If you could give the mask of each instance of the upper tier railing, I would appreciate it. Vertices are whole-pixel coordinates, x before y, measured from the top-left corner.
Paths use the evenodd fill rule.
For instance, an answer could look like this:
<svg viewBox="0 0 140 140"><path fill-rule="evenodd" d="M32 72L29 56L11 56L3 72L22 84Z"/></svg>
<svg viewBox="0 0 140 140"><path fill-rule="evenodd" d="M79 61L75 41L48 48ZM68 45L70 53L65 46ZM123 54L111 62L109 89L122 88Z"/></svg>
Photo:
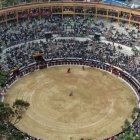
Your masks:
<svg viewBox="0 0 140 140"><path fill-rule="evenodd" d="M62 17L66 15L74 15L72 16L80 15L84 17L85 18L88 16L93 16L97 19L99 18L97 17L102 17L106 19L114 19L119 22L126 22L130 25L131 24L138 24L136 25L140 26L140 11L138 10L131 9L126 7L116 6L108 5L100 3L86 2L63 2L59 1L57 2L53 1L55 2L49 2L41 3L43 2L38 3L34 3L19 5L11 7L5 8L0 9L0 23L6 23L6 24L11 21L14 21L18 23L20 19L24 18L29 19L32 17L36 17L41 18L45 16L61 15ZM35 9L35 12L33 12L33 9Z"/></svg>

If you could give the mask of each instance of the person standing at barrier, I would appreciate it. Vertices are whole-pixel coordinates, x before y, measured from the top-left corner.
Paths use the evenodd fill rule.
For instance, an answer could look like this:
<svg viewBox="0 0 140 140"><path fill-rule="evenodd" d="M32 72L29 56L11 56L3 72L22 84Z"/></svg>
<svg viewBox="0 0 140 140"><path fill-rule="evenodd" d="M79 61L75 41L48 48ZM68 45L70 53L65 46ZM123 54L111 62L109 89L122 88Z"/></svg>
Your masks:
<svg viewBox="0 0 140 140"><path fill-rule="evenodd" d="M82 69L85 70L85 68L86 67L82 66Z"/></svg>

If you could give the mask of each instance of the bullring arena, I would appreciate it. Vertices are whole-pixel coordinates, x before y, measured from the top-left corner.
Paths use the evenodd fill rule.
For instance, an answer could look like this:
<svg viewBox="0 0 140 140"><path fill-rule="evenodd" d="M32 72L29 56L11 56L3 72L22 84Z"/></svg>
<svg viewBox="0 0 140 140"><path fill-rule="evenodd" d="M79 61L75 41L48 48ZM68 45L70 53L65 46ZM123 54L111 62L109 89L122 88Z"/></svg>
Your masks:
<svg viewBox="0 0 140 140"><path fill-rule="evenodd" d="M124 7L115 5L105 4L101 0L85 1L56 1L34 0L30 3L23 3L9 7L1 7L0 12L0 75L3 71L8 73L8 77L5 82L0 76L0 101L11 105L16 99L20 99L30 103L28 110L23 114L22 118L16 125L4 122L6 127L6 138L12 134L16 135L21 133L23 138L16 138L13 140L128 140L128 136L131 140L140 140L140 110L133 118L132 113L134 108L138 110L140 101L140 11L126 6ZM127 119L130 124L124 130L124 123Z"/></svg>
<svg viewBox="0 0 140 140"><path fill-rule="evenodd" d="M83 70L81 66L70 66L72 72L67 73L68 66L59 66L57 67L52 67L38 71L37 71L19 79L9 90L6 97L6 102L13 103L15 99L23 99L29 102L31 105L25 116L24 115L22 121L16 126L21 130L28 133L33 136L39 138L49 140L59 140L80 139L81 137L90 138L94 140L98 140L106 138L116 134L121 131L121 127L126 117L130 119L131 113L134 107L137 106L137 100L133 90L123 81L117 77L99 69L87 67Z"/></svg>

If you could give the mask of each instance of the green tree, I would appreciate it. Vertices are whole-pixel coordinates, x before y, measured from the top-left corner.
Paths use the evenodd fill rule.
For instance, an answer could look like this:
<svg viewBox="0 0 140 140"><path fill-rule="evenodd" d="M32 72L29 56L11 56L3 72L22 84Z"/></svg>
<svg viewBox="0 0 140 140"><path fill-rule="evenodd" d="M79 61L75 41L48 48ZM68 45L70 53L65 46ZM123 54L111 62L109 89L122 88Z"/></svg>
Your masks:
<svg viewBox="0 0 140 140"><path fill-rule="evenodd" d="M33 1L31 0L26 0L26 3L31 3Z"/></svg>
<svg viewBox="0 0 140 140"><path fill-rule="evenodd" d="M8 137L8 140L24 140L24 136L23 136L22 132L19 132L15 133Z"/></svg>
<svg viewBox="0 0 140 140"><path fill-rule="evenodd" d="M140 137L136 136L135 135L134 140L139 140L139 138Z"/></svg>
<svg viewBox="0 0 140 140"><path fill-rule="evenodd" d="M134 107L132 113L131 118L134 120L140 112L140 108L138 107Z"/></svg>
<svg viewBox="0 0 140 140"><path fill-rule="evenodd" d="M0 122L6 122L4 121L9 122L13 121L12 120L12 117L14 117L14 114L13 109L8 105L10 104L0 102Z"/></svg>
<svg viewBox="0 0 140 140"><path fill-rule="evenodd" d="M134 107L132 113L140 113L140 108L138 107Z"/></svg>
<svg viewBox="0 0 140 140"><path fill-rule="evenodd" d="M127 136L123 139L126 140L131 140L131 137L129 136Z"/></svg>
<svg viewBox="0 0 140 140"><path fill-rule="evenodd" d="M23 138L23 134L20 132L18 132L8 133L7 128L13 124L11 123L15 124L19 122L21 120L22 116L26 111L29 107L31 105L27 102L22 100L16 100L13 104L13 106L10 106L8 103L0 102L0 138L1 140L3 136L8 136L6 137L10 140L14 139L12 140L22 140Z"/></svg>
<svg viewBox="0 0 140 140"><path fill-rule="evenodd" d="M23 100L16 100L13 104L14 114L15 116L14 125L19 122L22 118L22 116L26 111L30 105L29 103Z"/></svg>
<svg viewBox="0 0 140 140"><path fill-rule="evenodd" d="M0 138L1 138L5 135L6 127L5 125L1 124L0 125Z"/></svg>
<svg viewBox="0 0 140 140"><path fill-rule="evenodd" d="M14 113L12 109L9 105L10 104L5 103L1 103L0 101L0 137L3 137L1 136L6 135L6 125L5 124L9 123L7 124L11 123L12 119L12 118L14 115Z"/></svg>
<svg viewBox="0 0 140 140"><path fill-rule="evenodd" d="M3 87L5 86L7 82L9 77L9 73L5 71L0 71L0 86Z"/></svg>
<svg viewBox="0 0 140 140"><path fill-rule="evenodd" d="M130 127L130 123L128 119L127 118L124 122L124 128L126 128Z"/></svg>
<svg viewBox="0 0 140 140"><path fill-rule="evenodd" d="M4 0L4 2L2 4L3 7L14 6L12 5L17 5L19 1L17 0Z"/></svg>

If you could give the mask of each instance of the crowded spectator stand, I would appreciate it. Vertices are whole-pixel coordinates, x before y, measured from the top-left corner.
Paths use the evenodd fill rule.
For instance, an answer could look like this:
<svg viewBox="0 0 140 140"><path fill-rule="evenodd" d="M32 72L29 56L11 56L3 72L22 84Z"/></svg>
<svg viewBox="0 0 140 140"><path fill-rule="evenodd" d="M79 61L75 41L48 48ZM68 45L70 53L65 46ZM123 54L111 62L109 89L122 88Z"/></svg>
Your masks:
<svg viewBox="0 0 140 140"><path fill-rule="evenodd" d="M140 56L133 54L129 55L121 52L122 47L121 44L126 45L130 48L134 46L137 41L139 37L140 17L139 18L140 13L136 10L120 7L101 4L93 3L58 3L51 3L27 5L19 6L7 9L0 10L0 22L4 24L0 26L0 33L1 31L0 39L1 47L0 45L1 59L1 63L0 70L6 70L10 72L10 77L8 81L6 86L1 91L1 95L4 99L4 95L10 86L16 82L19 78L35 71L36 70L42 69L53 66L66 65L75 65L95 67L104 70L113 74L125 80L134 89L137 94L139 103L140 83L140 63L136 61L136 58ZM121 21L125 23L121 23L120 24L121 29L126 27L126 23L128 23L127 29L123 32L117 31L114 26L106 27L102 20L98 22L96 20L101 17L108 19L108 22L114 23L114 24ZM46 29L59 38L52 39L44 41ZM100 39L96 41L95 33L100 34L100 36L105 38L108 42L109 41L113 43L106 43ZM138 131L139 125L136 120L132 125L135 129L133 130ZM74 39L77 37L82 37L82 39L87 36L91 39L81 41ZM122 131L121 133L106 140L114 140L117 136L126 134ZM12 125L7 131L19 131ZM37 139L32 137L31 137L25 134L25 139ZM130 30L128 27L136 27L136 30ZM37 61L36 58L41 57L43 61ZM120 44L117 48L114 44L116 43Z"/></svg>

